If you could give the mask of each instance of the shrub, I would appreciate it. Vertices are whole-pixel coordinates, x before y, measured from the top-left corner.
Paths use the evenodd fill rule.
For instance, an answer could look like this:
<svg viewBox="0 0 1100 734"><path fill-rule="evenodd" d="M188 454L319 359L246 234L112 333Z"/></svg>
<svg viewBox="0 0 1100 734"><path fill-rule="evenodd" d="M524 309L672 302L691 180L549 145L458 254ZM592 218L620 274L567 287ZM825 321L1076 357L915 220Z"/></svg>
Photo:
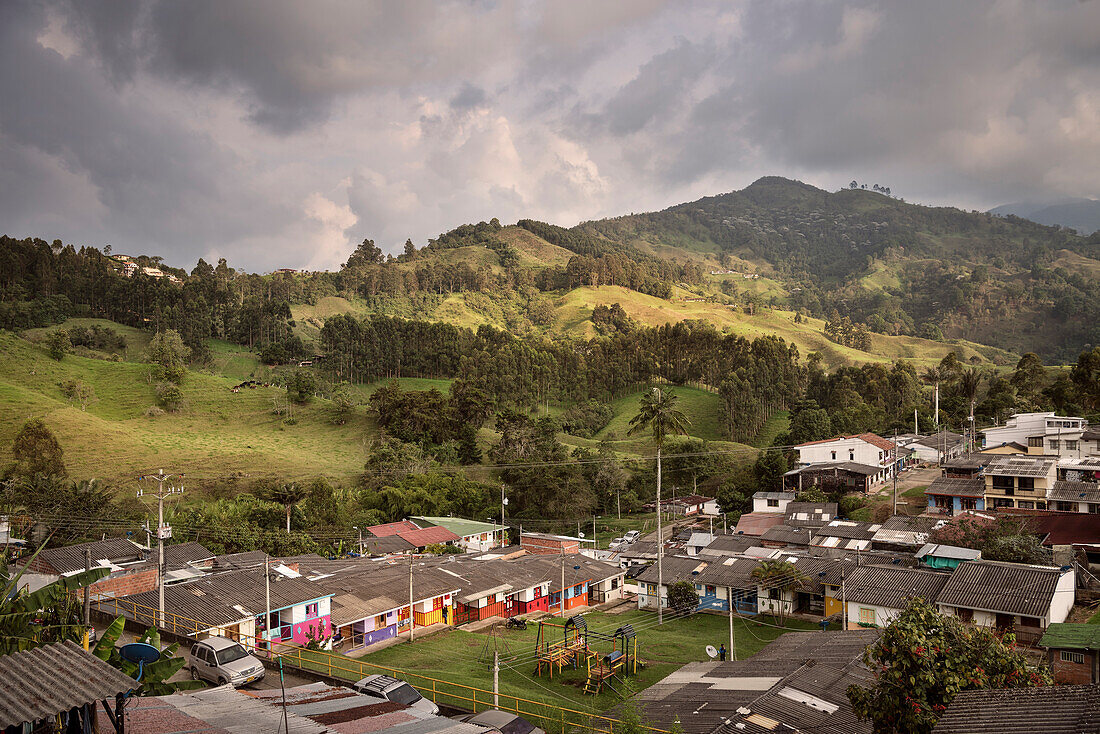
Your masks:
<svg viewBox="0 0 1100 734"><path fill-rule="evenodd" d="M183 393L179 386L171 382L163 381L157 384L155 388L156 399L158 404L167 411L173 412L179 409L182 404L183 398Z"/></svg>
<svg viewBox="0 0 1100 734"><path fill-rule="evenodd" d="M62 360L72 349L72 344L67 332L63 329L56 329L47 336L46 344L49 355L54 359L58 361Z"/></svg>

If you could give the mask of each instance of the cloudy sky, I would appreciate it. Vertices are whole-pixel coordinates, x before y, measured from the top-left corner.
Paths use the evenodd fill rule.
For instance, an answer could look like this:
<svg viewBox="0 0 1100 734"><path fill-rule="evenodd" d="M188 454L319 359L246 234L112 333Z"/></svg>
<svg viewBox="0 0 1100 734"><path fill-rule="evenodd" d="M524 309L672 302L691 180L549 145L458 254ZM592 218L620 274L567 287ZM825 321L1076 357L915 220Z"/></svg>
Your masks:
<svg viewBox="0 0 1100 734"><path fill-rule="evenodd" d="M1100 0L837 3L823 1L695 2L564 0L557 2L344 2L241 0L27 2L3 0L0 14L0 232L164 256L173 265L190 267L199 256L259 271L280 267L335 268L365 236L395 253L408 236L419 244L463 222L530 217L568 225L587 219L655 209L744 186L762 175L778 174L835 190L854 178L886 185L908 200L981 209L1023 198L1100 195Z"/></svg>

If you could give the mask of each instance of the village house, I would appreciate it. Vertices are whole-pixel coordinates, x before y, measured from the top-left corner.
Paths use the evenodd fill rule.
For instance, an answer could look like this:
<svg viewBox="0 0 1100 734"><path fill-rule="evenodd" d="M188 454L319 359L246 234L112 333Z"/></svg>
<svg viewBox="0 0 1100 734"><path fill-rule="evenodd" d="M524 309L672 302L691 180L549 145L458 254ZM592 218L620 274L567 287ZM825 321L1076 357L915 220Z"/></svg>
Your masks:
<svg viewBox="0 0 1100 734"><path fill-rule="evenodd" d="M681 516L704 515L715 516L719 514L716 498L692 494L662 502L662 509L675 515Z"/></svg>
<svg viewBox="0 0 1100 734"><path fill-rule="evenodd" d="M1020 643L1035 644L1049 624L1065 621L1075 601L1075 573L1071 567L1052 567L984 560L962 562L951 575L936 600L939 610L980 626L1013 628Z"/></svg>
<svg viewBox="0 0 1100 734"><path fill-rule="evenodd" d="M975 475L965 478L950 476L941 476L933 480L925 490L927 504L926 513L937 515L953 516L966 511L982 511L986 510L985 501L986 483L983 477Z"/></svg>
<svg viewBox="0 0 1100 734"><path fill-rule="evenodd" d="M494 547L507 545L506 526L485 522L449 517L411 517L410 520L421 528L436 527L442 527L454 534L458 540L453 543L462 547L469 552L484 552Z"/></svg>
<svg viewBox="0 0 1100 734"><path fill-rule="evenodd" d="M815 531L810 545L827 548L837 548L862 551L870 549L875 535L880 529L882 525L848 520L833 520Z"/></svg>
<svg viewBox="0 0 1100 734"><path fill-rule="evenodd" d="M896 444L873 433L852 434L835 438L804 443L794 447L798 453L798 468L802 469L814 465L831 465L835 467L845 464L855 467L873 467L876 471L867 478L867 487L885 482L904 467L905 457L896 454ZM848 468L849 473L855 470Z"/></svg>
<svg viewBox="0 0 1100 734"><path fill-rule="evenodd" d="M983 447L999 446L1012 443L1026 445L1028 454L1037 455L1075 457L1079 458L1090 455L1086 450L1084 436L1089 430L1088 422L1084 418L1058 416L1053 412L1013 414L1003 425L982 430Z"/></svg>
<svg viewBox="0 0 1100 734"><path fill-rule="evenodd" d="M947 572L908 568L900 566L869 565L856 568L846 580L845 590L848 607L846 615L849 627L862 626L885 626L902 613L910 598L921 598L933 604L951 575Z"/></svg>
<svg viewBox="0 0 1100 734"><path fill-rule="evenodd" d="M528 532L523 532L520 537L520 544L522 549L533 554L572 555L580 552L581 539L576 537Z"/></svg>
<svg viewBox="0 0 1100 734"><path fill-rule="evenodd" d="M1056 468L1056 460L1052 458L1012 456L996 456L987 464L984 471L985 487L985 506L990 509L1005 508L1036 509L1047 509L1047 491L1054 487Z"/></svg>
<svg viewBox="0 0 1100 734"><path fill-rule="evenodd" d="M795 494L792 492L762 492L757 492L752 496L753 504L752 513L766 513L770 512L784 514L788 505L795 500Z"/></svg>
<svg viewBox="0 0 1100 734"><path fill-rule="evenodd" d="M158 572L155 560L155 553L151 554L150 549L125 538L114 538L104 540L61 547L45 547L27 564L19 582L20 588L33 592L64 577L73 575L85 570L88 557L85 552L90 553L90 568L109 568L109 575L89 587L92 594L98 597L123 596L157 588Z"/></svg>
<svg viewBox="0 0 1100 734"><path fill-rule="evenodd" d="M838 504L834 502L828 502L820 503L795 501L788 504L786 509L784 523L792 527L809 528L815 528L823 526L837 518Z"/></svg>
<svg viewBox="0 0 1100 734"><path fill-rule="evenodd" d="M944 524L946 521L934 517L894 515L883 522L878 530L872 536L871 547L875 550L911 552L925 545L931 532Z"/></svg>
<svg viewBox="0 0 1100 734"><path fill-rule="evenodd" d="M1058 684L1093 684L1100 683L1100 625L1088 624L1053 623L1048 626L1038 645L1047 650L1047 662Z"/></svg>
<svg viewBox="0 0 1100 734"><path fill-rule="evenodd" d="M966 449L966 440L964 436L949 431L945 429L926 437L919 437L907 443L905 447L917 461L929 464L939 464L944 461L960 457Z"/></svg>

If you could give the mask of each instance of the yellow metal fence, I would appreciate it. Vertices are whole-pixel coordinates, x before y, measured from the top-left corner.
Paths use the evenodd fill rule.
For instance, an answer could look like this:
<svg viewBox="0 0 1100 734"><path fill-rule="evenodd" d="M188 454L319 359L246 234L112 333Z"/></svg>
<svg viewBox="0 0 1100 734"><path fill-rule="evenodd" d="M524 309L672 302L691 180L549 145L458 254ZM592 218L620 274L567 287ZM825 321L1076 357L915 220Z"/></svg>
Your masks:
<svg viewBox="0 0 1100 734"><path fill-rule="evenodd" d="M435 703L479 712L493 708L515 713L552 732L586 731L613 734L622 723L614 718L503 693L498 695L498 703L494 706L494 693L489 690L366 662L326 651L308 650L293 644L274 642L267 648L265 641L237 634L238 641L256 655L270 659L281 658L284 664L305 671L353 682L372 674L380 673L403 679ZM162 629L178 635L196 638L210 626L182 615L161 612L155 608L135 603L124 598L100 598L95 601L95 607L102 613L126 617L142 625L153 626L159 617ZM646 730L655 734L667 734L666 730L644 726Z"/></svg>

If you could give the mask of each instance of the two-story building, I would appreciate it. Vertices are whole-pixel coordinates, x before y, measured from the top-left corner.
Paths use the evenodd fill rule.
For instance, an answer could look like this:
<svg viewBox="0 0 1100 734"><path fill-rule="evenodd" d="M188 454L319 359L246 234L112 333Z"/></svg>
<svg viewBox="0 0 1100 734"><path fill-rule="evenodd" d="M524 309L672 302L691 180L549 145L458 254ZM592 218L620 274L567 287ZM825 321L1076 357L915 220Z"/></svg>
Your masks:
<svg viewBox="0 0 1100 734"><path fill-rule="evenodd" d="M1054 488L1057 462L1055 458L1032 456L996 456L986 466L984 471L985 485L985 507L990 508L1047 509L1047 492Z"/></svg>
<svg viewBox="0 0 1100 734"><path fill-rule="evenodd" d="M829 439L804 443L795 447L798 452L798 469L819 464L836 464L841 461L864 466L876 467L877 471L868 479L871 485L884 482L904 466L905 458L898 452L894 443L873 433L840 436Z"/></svg>
<svg viewBox="0 0 1100 734"><path fill-rule="evenodd" d="M752 512L759 512L764 513L768 512L784 514L789 504L795 500L795 493L791 492L769 492L761 491L753 494L752 498L753 504Z"/></svg>
<svg viewBox="0 0 1100 734"><path fill-rule="evenodd" d="M1059 416L1052 412L1013 414L1003 425L982 430L984 448L1014 443L1027 445L1029 455L1048 455L1072 457L1080 457L1089 455L1086 450L1084 436L1089 430L1088 422L1084 418Z"/></svg>

